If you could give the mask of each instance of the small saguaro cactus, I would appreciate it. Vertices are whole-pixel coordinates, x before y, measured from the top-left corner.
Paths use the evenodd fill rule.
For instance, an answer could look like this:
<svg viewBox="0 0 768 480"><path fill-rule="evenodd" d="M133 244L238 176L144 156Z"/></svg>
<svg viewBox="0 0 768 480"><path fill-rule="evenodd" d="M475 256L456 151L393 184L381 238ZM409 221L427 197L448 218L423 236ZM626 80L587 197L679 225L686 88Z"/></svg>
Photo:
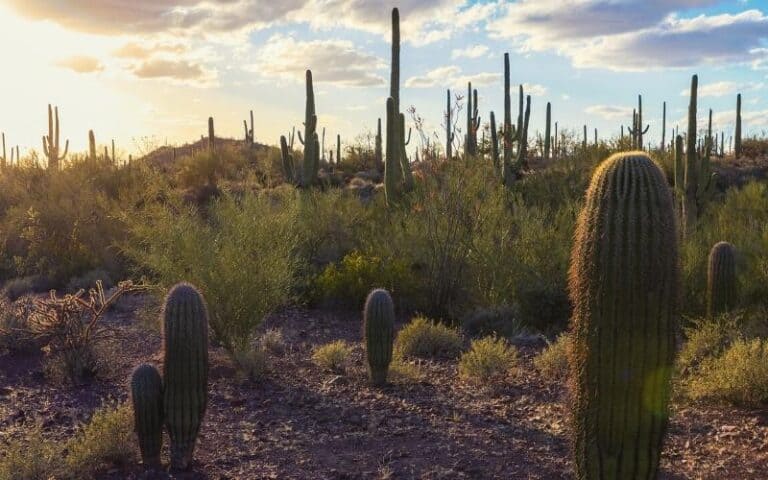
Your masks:
<svg viewBox="0 0 768 480"><path fill-rule="evenodd" d="M69 142L67 139L65 143L64 153L60 152L60 127L58 111L58 107L53 108L49 103L48 108L48 128L49 134L42 137L43 147L43 151L48 161L48 169L55 170L59 170L61 162L67 157Z"/></svg>
<svg viewBox="0 0 768 480"><path fill-rule="evenodd" d="M290 183L294 183L296 179L293 155L292 154L285 136L280 136L281 158L284 177L286 182Z"/></svg>
<svg viewBox="0 0 768 480"><path fill-rule="evenodd" d="M244 143L247 148L252 148L254 145L254 119L253 110L250 110L250 129L249 129L247 121L243 119L244 133Z"/></svg>
<svg viewBox="0 0 768 480"><path fill-rule="evenodd" d="M158 371L152 364L142 364L134 370L131 379L131 397L134 413L134 427L138 438L143 464L154 467L160 466L160 455L162 447L163 413L163 391L162 380Z"/></svg>
<svg viewBox="0 0 768 480"><path fill-rule="evenodd" d="M735 149L734 154L737 159L741 157L742 153L742 114L741 116L742 97L740 93L737 96L737 109L736 114L735 137Z"/></svg>
<svg viewBox="0 0 768 480"><path fill-rule="evenodd" d="M306 79L306 98L304 127L305 132L303 136L299 130L299 140L304 146L304 156L301 176L299 179L299 185L303 187L311 187L316 181L319 168L320 154L319 141L316 130L317 122L313 84L313 79L311 70L307 70L305 75Z"/></svg>
<svg viewBox="0 0 768 480"><path fill-rule="evenodd" d="M735 254L733 245L722 240L711 248L708 260L707 293L707 315L711 318L728 311L736 306L737 296L737 286L735 266Z"/></svg>
<svg viewBox="0 0 768 480"><path fill-rule="evenodd" d="M383 150L382 133L382 129L381 118L378 118L377 123L377 131L375 141L375 163L376 169L380 170L384 168L383 159Z"/></svg>
<svg viewBox="0 0 768 480"><path fill-rule="evenodd" d="M96 146L95 135L93 131L94 130L89 130L88 136L89 138L89 157L88 157L90 161L95 162L97 157L96 156Z"/></svg>
<svg viewBox="0 0 768 480"><path fill-rule="evenodd" d="M215 151L215 140L214 121L213 117L209 117L208 122L208 147L209 153L213 154Z"/></svg>
<svg viewBox="0 0 768 480"><path fill-rule="evenodd" d="M341 164L342 159L341 154L341 143L340 136L341 135L337 134L336 156L336 162L337 164Z"/></svg>
<svg viewBox="0 0 768 480"><path fill-rule="evenodd" d="M203 297L195 287L189 284L181 283L172 288L166 299L163 311L164 362L164 397L163 408L165 415L165 421L171 444L171 467L178 470L186 470L191 462L196 441L207 406L208 352L208 313Z"/></svg>
<svg viewBox="0 0 768 480"><path fill-rule="evenodd" d="M453 152L452 152L455 135L453 131L452 115L451 100L451 93L450 88L447 92L447 105L445 119L446 117L446 159L450 160L453 156Z"/></svg>
<svg viewBox="0 0 768 480"><path fill-rule="evenodd" d="M496 124L495 115L492 110L490 113L490 129L491 143L490 145L491 157L495 172L499 172L500 170L499 145L498 147L498 134Z"/></svg>
<svg viewBox="0 0 768 480"><path fill-rule="evenodd" d="M550 157L551 139L551 104L552 103L548 102L546 108L546 122L545 127L544 150L544 159L548 161Z"/></svg>
<svg viewBox="0 0 768 480"><path fill-rule="evenodd" d="M629 129L629 132L632 137L632 143L633 147L641 151L644 147L643 137L648 131L651 125L647 125L643 130L642 105L642 95L638 95L638 109L633 114L633 127Z"/></svg>
<svg viewBox="0 0 768 480"><path fill-rule="evenodd" d="M395 317L393 301L388 291L383 289L375 289L368 295L364 309L364 341L370 379L373 385L378 386L386 384L388 371L392 358L394 334L394 325Z"/></svg>
<svg viewBox="0 0 768 480"><path fill-rule="evenodd" d="M472 87L471 82L468 82L467 103L467 112L465 146L465 155L472 156L477 153L477 131L480 126L480 120L477 105L477 89L473 90Z"/></svg>
<svg viewBox="0 0 768 480"><path fill-rule="evenodd" d="M576 478L583 480L604 479L638 480L656 478L668 416L667 410L678 320L677 309L679 281L676 224L672 199L665 175L649 156L642 152L617 153L601 164L592 178L577 225L570 269L570 295L574 305L572 325L573 345L569 360L571 375L571 412Z"/></svg>

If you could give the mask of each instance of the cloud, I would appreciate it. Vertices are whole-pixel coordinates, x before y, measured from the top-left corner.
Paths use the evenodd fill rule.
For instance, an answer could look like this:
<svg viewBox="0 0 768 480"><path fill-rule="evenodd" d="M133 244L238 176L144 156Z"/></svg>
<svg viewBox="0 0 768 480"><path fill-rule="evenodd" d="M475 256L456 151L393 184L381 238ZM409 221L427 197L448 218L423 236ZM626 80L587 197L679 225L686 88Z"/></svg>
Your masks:
<svg viewBox="0 0 768 480"><path fill-rule="evenodd" d="M462 58L468 58L472 59L479 58L485 55L489 52L489 48L487 46L478 44L479 45L470 46L463 49L456 49L452 50L451 57L453 59Z"/></svg>
<svg viewBox="0 0 768 480"><path fill-rule="evenodd" d="M470 75L462 75L462 70L459 66L445 66L436 68L424 74L411 77L405 81L405 86L411 88L452 87L461 87L466 88L467 82L472 82L473 86L484 86L498 82L501 78L501 74L493 72L482 72Z"/></svg>
<svg viewBox="0 0 768 480"><path fill-rule="evenodd" d="M761 82L756 82L740 83L729 81L722 81L699 86L698 90L698 97L718 97L759 90L765 87L765 84ZM679 93L681 96L688 97L690 94L690 89L685 89Z"/></svg>
<svg viewBox="0 0 768 480"><path fill-rule="evenodd" d="M629 107L610 105L593 105L585 108L585 113L602 117L602 118L610 120L615 120L632 116L633 109Z"/></svg>
<svg viewBox="0 0 768 480"><path fill-rule="evenodd" d="M546 94L548 90L544 85L536 84L524 83L523 85L525 94L530 95L534 97L547 95Z"/></svg>
<svg viewBox="0 0 768 480"><path fill-rule="evenodd" d="M272 36L256 54L256 61L245 69L267 77L281 78L300 82L304 81L306 69L313 71L313 80L317 83L330 83L338 85L359 87L385 85L385 78L379 73L388 66L382 59L359 49L350 41L340 40L325 40L297 41L280 33Z"/></svg>
<svg viewBox="0 0 768 480"><path fill-rule="evenodd" d="M750 10L735 14L699 15L693 18L680 18L680 12L708 7L719 3L715 0L522 0L506 5L501 16L487 24L491 37L516 40L521 51L554 51L569 58L575 67L638 71L668 68L679 68L705 64L717 65L752 62L755 69L765 63L768 53L763 47L764 41L768 36L768 19L758 10Z"/></svg>
<svg viewBox="0 0 768 480"><path fill-rule="evenodd" d="M202 86L211 84L216 79L216 72L206 69L203 65L187 60L151 59L142 62L134 66L131 70L133 74L142 79L168 79L182 83L192 84Z"/></svg>
<svg viewBox="0 0 768 480"><path fill-rule="evenodd" d="M187 51L188 47L182 44L162 43L143 45L137 42L131 42L122 46L113 53L117 58L136 59L146 59L158 53L168 53L179 54Z"/></svg>
<svg viewBox="0 0 768 480"><path fill-rule="evenodd" d="M99 72L104 70L104 65L96 58L88 56L81 56L79 55L66 58L56 62L56 65L60 67L69 69L77 73L81 73L82 74Z"/></svg>

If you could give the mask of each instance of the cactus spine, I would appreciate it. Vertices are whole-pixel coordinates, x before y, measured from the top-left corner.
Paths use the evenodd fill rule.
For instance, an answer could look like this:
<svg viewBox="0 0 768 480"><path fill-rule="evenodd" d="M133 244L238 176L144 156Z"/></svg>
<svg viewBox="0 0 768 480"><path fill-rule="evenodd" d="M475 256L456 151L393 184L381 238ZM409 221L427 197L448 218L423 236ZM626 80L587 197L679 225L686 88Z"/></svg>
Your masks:
<svg viewBox="0 0 768 480"><path fill-rule="evenodd" d="M673 204L664 174L648 156L641 152L618 153L604 161L593 176L577 226L570 273L570 290L574 308L572 331L574 344L571 354L573 442L577 479L656 479L663 438L667 423L670 373L672 369L677 321L677 300L679 285L677 242Z"/></svg>
<svg viewBox="0 0 768 480"><path fill-rule="evenodd" d="M371 383L376 386L386 385L388 369L392 359L394 332L394 323L395 317L393 301L386 289L376 289L369 294L366 301L364 311L364 338L366 355Z"/></svg>
<svg viewBox="0 0 768 480"><path fill-rule="evenodd" d="M713 246L708 259L707 294L707 316L713 318L720 314L728 311L736 306L737 298L737 286L735 266L735 254L733 245L727 242L722 241Z"/></svg>
<svg viewBox="0 0 768 480"><path fill-rule="evenodd" d="M143 364L135 369L131 378L131 396L134 412L134 424L138 439L143 462L143 464L156 467L160 466L160 455L162 447L163 412L163 390L162 381L159 373L153 365Z"/></svg>
<svg viewBox="0 0 768 480"><path fill-rule="evenodd" d="M741 94L737 94L737 111L736 115L735 138L735 158L740 158L742 154L742 118L741 113L742 99Z"/></svg>
<svg viewBox="0 0 768 480"><path fill-rule="evenodd" d="M318 136L316 131L317 121L313 85L312 74L311 70L307 70L305 75L306 77L306 95L305 118L304 124L305 128L304 137L299 131L299 140L304 146L304 154L302 174L298 184L302 187L311 187L316 181L319 168L320 152Z"/></svg>
<svg viewBox="0 0 768 480"><path fill-rule="evenodd" d="M170 437L172 468L182 470L187 469L192 459L194 448L207 405L208 351L208 312L202 296L194 286L183 283L173 287L167 296L163 312L164 342L164 401L165 423Z"/></svg>
<svg viewBox="0 0 768 480"><path fill-rule="evenodd" d="M548 161L550 157L551 141L551 104L552 103L548 102L546 108L546 122L545 127L544 150L544 159Z"/></svg>
<svg viewBox="0 0 768 480"><path fill-rule="evenodd" d="M53 109L49 103L48 108L48 135L42 137L43 151L48 161L48 168L52 170L56 170L60 169L61 164L66 157L68 152L69 141L66 139L64 153L60 153L60 128L58 106Z"/></svg>

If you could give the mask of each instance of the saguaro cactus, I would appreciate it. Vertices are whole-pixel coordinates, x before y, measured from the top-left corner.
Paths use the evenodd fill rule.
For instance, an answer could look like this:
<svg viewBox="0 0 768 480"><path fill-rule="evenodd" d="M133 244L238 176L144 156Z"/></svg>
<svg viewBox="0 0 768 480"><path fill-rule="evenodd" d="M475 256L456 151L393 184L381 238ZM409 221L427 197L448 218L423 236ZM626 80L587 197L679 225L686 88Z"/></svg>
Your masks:
<svg viewBox="0 0 768 480"><path fill-rule="evenodd" d="M477 153L477 131L480 126L480 121L478 107L478 101L477 90L472 88L471 82L468 82L467 107L467 122L466 126L467 130L465 140L465 155L472 156Z"/></svg>
<svg viewBox="0 0 768 480"><path fill-rule="evenodd" d="M570 294L574 305L573 322L573 349L570 356L573 434L576 477L583 480L604 479L627 480L656 478L668 416L667 411L677 323L677 302L679 287L677 240L672 198L663 171L643 152L618 153L604 161L593 176L577 226L570 270Z"/></svg>
<svg viewBox="0 0 768 480"><path fill-rule="evenodd" d="M215 151L215 138L214 121L213 117L209 117L208 122L208 138L207 140L209 153L213 154Z"/></svg>
<svg viewBox="0 0 768 480"><path fill-rule="evenodd" d="M337 142L336 151L337 153L336 158L336 162L337 164L341 164L342 159L341 154L341 145L340 136L341 135L337 134Z"/></svg>
<svg viewBox="0 0 768 480"><path fill-rule="evenodd" d="M496 123L495 116L494 112L490 112L490 127L491 143L490 147L491 153L491 157L494 167L494 171L499 172L500 165L499 163L500 159L499 156L498 135Z"/></svg>
<svg viewBox="0 0 768 480"><path fill-rule="evenodd" d="M310 187L316 182L319 166L320 154L319 149L316 129L317 125L317 120L314 95L312 74L311 70L307 70L305 75L306 81L306 97L304 129L305 131L303 138L299 130L299 141L304 145L304 155L301 178L299 180L299 185L303 187Z"/></svg>
<svg viewBox="0 0 768 480"><path fill-rule="evenodd" d="M551 133L551 103L547 101L546 112L545 137L544 140L544 159L548 161L550 157L551 139L550 140Z"/></svg>
<svg viewBox="0 0 768 480"><path fill-rule="evenodd" d="M244 133L244 141L247 148L252 148L254 145L254 119L253 110L250 110L250 129L249 129L247 121L243 119Z"/></svg>
<svg viewBox="0 0 768 480"><path fill-rule="evenodd" d="M663 104L662 127L662 135L660 149L663 153L665 151L666 145L666 101L664 101Z"/></svg>
<svg viewBox="0 0 768 480"><path fill-rule="evenodd" d="M291 183L295 183L296 179L295 169L294 164L294 159L285 136L280 137L281 154L281 158L283 170L284 177L286 182Z"/></svg>
<svg viewBox="0 0 768 480"><path fill-rule="evenodd" d="M382 140L382 129L381 118L378 118L377 125L377 132L375 140L375 160L376 168L380 170L384 167L383 161Z"/></svg>
<svg viewBox="0 0 768 480"><path fill-rule="evenodd" d="M188 469L192 459L194 448L207 405L208 351L208 311L202 296L194 286L183 283L173 287L167 296L163 312L164 354L164 403L165 423L170 437L172 468L182 470Z"/></svg>
<svg viewBox="0 0 768 480"><path fill-rule="evenodd" d="M708 317L712 318L735 307L737 300L737 286L735 266L735 254L733 245L727 242L722 241L713 246L708 259L707 294L707 311Z"/></svg>
<svg viewBox="0 0 768 480"><path fill-rule="evenodd" d="M96 160L96 146L95 135L93 131L94 130L89 130L88 136L89 138L89 160L93 162L97 161Z"/></svg>
<svg viewBox="0 0 768 480"><path fill-rule="evenodd" d="M451 100L451 93L450 88L447 92L447 105L445 119L446 117L446 159L450 160L453 156L453 151L452 151L455 135L453 131L452 117Z"/></svg>
<svg viewBox="0 0 768 480"><path fill-rule="evenodd" d="M402 171L399 158L401 151L398 137L399 123L399 117L396 113L394 99L390 96L387 100L386 124L387 136L386 143L385 184L385 193L388 205L398 200L400 191L400 185L402 178Z"/></svg>
<svg viewBox="0 0 768 480"><path fill-rule="evenodd" d="M740 158L742 154L742 118L741 113L742 99L741 94L737 94L737 111L736 115L735 138L735 151L734 153L736 158Z"/></svg>
<svg viewBox="0 0 768 480"><path fill-rule="evenodd" d="M131 396L134 413L134 423L141 453L144 464L156 467L160 465L160 455L162 447L163 412L163 390L162 381L159 373L153 365L143 364L134 370L131 379Z"/></svg>
<svg viewBox="0 0 768 480"><path fill-rule="evenodd" d="M5 135L4 133L0 133L0 137L2 138L2 157L0 157L0 167L5 168L6 166L7 161L6 154L6 148ZM13 158L13 148L11 148L11 155Z"/></svg>
<svg viewBox="0 0 768 480"><path fill-rule="evenodd" d="M364 341L370 379L373 385L378 386L386 384L388 369L392 359L395 314L393 302L389 293L383 289L375 289L368 295L364 309Z"/></svg>
<svg viewBox="0 0 768 480"><path fill-rule="evenodd" d="M48 128L49 134L42 137L43 151L48 161L48 168L52 170L58 170L61 163L67 157L69 143L66 139L64 153L60 153L60 128L58 106L53 109L49 103L48 108Z"/></svg>

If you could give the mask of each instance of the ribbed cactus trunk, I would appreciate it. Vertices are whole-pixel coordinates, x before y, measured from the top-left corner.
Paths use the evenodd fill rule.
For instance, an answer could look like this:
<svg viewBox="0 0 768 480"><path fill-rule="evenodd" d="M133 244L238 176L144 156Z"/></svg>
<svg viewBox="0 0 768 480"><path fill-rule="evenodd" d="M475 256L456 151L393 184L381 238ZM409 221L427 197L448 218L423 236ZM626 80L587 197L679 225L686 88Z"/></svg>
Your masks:
<svg viewBox="0 0 768 480"><path fill-rule="evenodd" d="M93 162L97 161L96 160L96 145L95 136L93 130L89 130L89 160Z"/></svg>
<svg viewBox="0 0 768 480"><path fill-rule="evenodd" d="M202 296L195 287L182 283L172 288L166 299L163 313L164 325L164 405L165 421L171 444L171 460L172 468L185 471L191 462L196 441L207 406L208 352L208 315L206 306Z"/></svg>
<svg viewBox="0 0 768 480"><path fill-rule="evenodd" d="M286 182L290 183L294 183L296 178L295 172L293 156L289 148L288 143L285 136L280 136L281 158L284 177Z"/></svg>
<svg viewBox="0 0 768 480"><path fill-rule="evenodd" d="M688 129L685 161L684 190L682 205L684 237L693 231L698 215L698 211L696 197L698 185L697 152L697 99L698 75L693 75L691 83L690 98L688 114Z"/></svg>
<svg viewBox="0 0 768 480"><path fill-rule="evenodd" d="M572 320L573 349L570 355L572 424L576 479L643 480L656 478L668 416L669 382L673 364L679 287L677 239L672 198L664 173L646 154L640 152L618 153L604 161L593 176L577 226L570 270L570 293L574 308Z"/></svg>
<svg viewBox="0 0 768 480"><path fill-rule="evenodd" d="M383 289L376 289L371 292L367 298L364 309L364 340L366 356L371 383L376 386L386 385L388 371L392 358L394 334L394 325L395 317L393 301L389 293Z"/></svg>
<svg viewBox="0 0 768 480"><path fill-rule="evenodd" d="M387 100L386 129L387 136L386 141L385 182L385 192L387 203L392 204L396 202L399 198L400 184L402 175L399 157L400 153L400 146L397 133L399 129L399 119L395 109L394 99L390 96Z"/></svg>
<svg viewBox="0 0 768 480"><path fill-rule="evenodd" d="M472 116L473 108L472 93L472 89L471 82L468 82L467 99L466 125L465 146L465 156L475 155L474 154L472 146Z"/></svg>
<svg viewBox="0 0 768 480"><path fill-rule="evenodd" d="M643 133L643 118L642 99L642 95L638 95L638 130L637 135L638 139L637 142L637 146L638 150L643 150L644 146Z"/></svg>
<svg viewBox="0 0 768 480"><path fill-rule="evenodd" d="M337 134L337 140L336 153L337 151L336 160L336 164L340 164L342 160L341 153L341 145L340 136L341 135Z"/></svg>
<svg viewBox="0 0 768 480"><path fill-rule="evenodd" d="M707 312L709 319L735 308L737 300L737 287L734 246L729 243L722 241L713 246L708 259L707 294Z"/></svg>
<svg viewBox="0 0 768 480"><path fill-rule="evenodd" d="M143 463L149 466L156 467L160 466L160 457L162 446L163 414L163 389L162 380L158 371L153 365L143 364L135 369L131 378L131 397L134 413L134 428L137 435Z"/></svg>
<svg viewBox="0 0 768 480"><path fill-rule="evenodd" d="M6 159L6 146L5 137L4 133L0 133L0 136L2 140L2 157L0 157L0 167L5 168L7 160ZM11 148L11 162L12 164L13 156L13 148Z"/></svg>
<svg viewBox="0 0 768 480"><path fill-rule="evenodd" d="M452 120L451 99L451 94L450 90L447 90L447 96L446 119L446 159L449 160L453 158L453 143L454 137Z"/></svg>
<svg viewBox="0 0 768 480"><path fill-rule="evenodd" d="M587 137L588 139L587 130L587 125L584 125L583 128L583 144L582 146L584 150L586 150L588 143Z"/></svg>
<svg viewBox="0 0 768 480"><path fill-rule="evenodd" d="M550 140L551 133L551 104L552 103L548 102L546 108L546 122L545 127L544 150L544 159L548 161L550 157L551 139Z"/></svg>
<svg viewBox="0 0 768 480"><path fill-rule="evenodd" d="M661 151L664 152L666 147L666 101L664 101L663 104L662 127L662 136L660 148Z"/></svg>
<svg viewBox="0 0 768 480"><path fill-rule="evenodd" d="M377 132L375 140L375 166L377 170L381 170L384 168L383 157L382 131L381 118L378 118L377 125Z"/></svg>
<svg viewBox="0 0 768 480"><path fill-rule="evenodd" d="M741 114L742 98L741 94L737 94L737 105L735 133L735 151L734 153L736 158L740 158L742 155L742 116Z"/></svg>
<svg viewBox="0 0 768 480"><path fill-rule="evenodd" d="M306 86L305 125L303 138L299 133L299 139L304 145L304 157L302 167L302 174L300 180L300 186L305 187L310 187L315 183L317 176L319 165L319 142L316 130L317 122L313 84L312 72L308 69L305 73Z"/></svg>
<svg viewBox="0 0 768 480"><path fill-rule="evenodd" d="M494 112L490 112L490 124L491 146L490 144L491 157L495 172L500 172L500 163L498 143L498 135Z"/></svg>
<svg viewBox="0 0 768 480"><path fill-rule="evenodd" d="M513 130L511 118L511 91L510 71L509 54L505 52L504 57L504 113L503 136L503 167L502 176L505 185L511 185L513 181L512 162L512 156Z"/></svg>
<svg viewBox="0 0 768 480"><path fill-rule="evenodd" d="M213 154L215 151L215 138L214 121L213 117L209 117L208 122L208 149L210 154Z"/></svg>

